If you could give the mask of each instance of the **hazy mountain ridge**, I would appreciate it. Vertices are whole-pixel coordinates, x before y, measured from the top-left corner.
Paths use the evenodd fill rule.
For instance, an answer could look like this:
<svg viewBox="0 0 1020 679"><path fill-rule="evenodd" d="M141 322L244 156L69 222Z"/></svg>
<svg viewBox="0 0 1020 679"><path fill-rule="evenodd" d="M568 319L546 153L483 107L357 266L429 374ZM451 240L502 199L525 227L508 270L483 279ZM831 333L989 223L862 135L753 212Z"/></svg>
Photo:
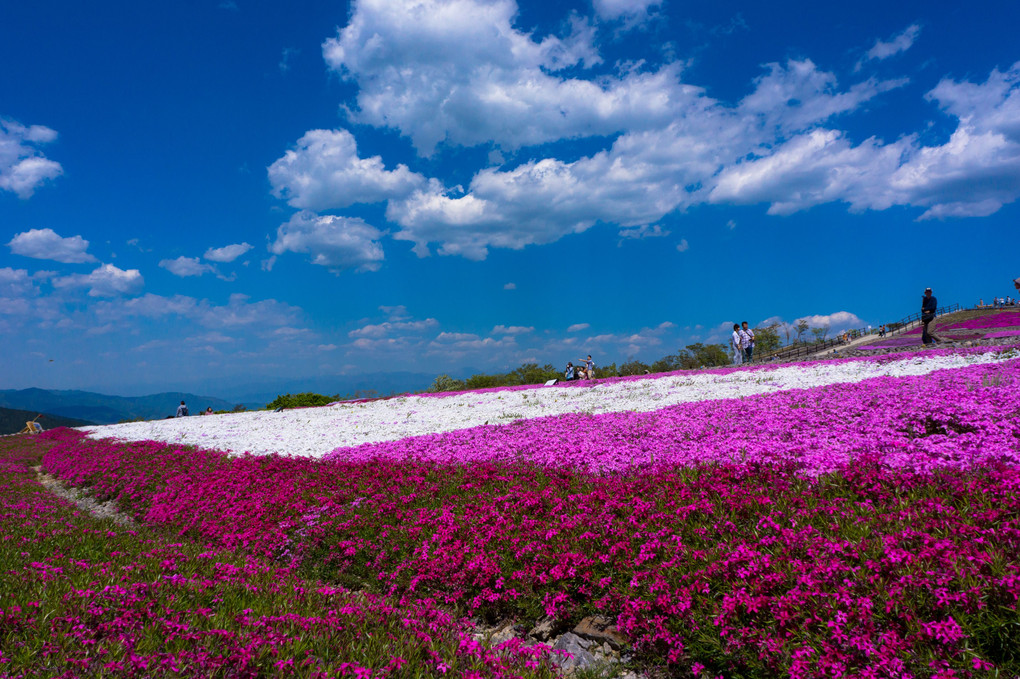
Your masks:
<svg viewBox="0 0 1020 679"><path fill-rule="evenodd" d="M158 419L174 415L181 400L186 402L191 413L197 414L208 407L218 410L231 410L235 404L221 399L182 392L167 392L135 397L124 397L77 390L50 390L31 388L20 390L0 390L0 407L44 413L101 424L108 424L131 419Z"/></svg>
<svg viewBox="0 0 1020 679"><path fill-rule="evenodd" d="M425 390L436 376L427 373L393 372L335 376L325 376L237 383L198 384L198 388L218 391L227 398L198 395L190 392L172 391L136 396L117 396L82 390L63 390L35 388L0 390L0 407L31 411L33 415L42 412L97 424L107 424L136 419L159 419L174 415L181 400L185 401L191 415L197 415L208 407L218 410L231 410L239 403L250 409L261 408L281 394L309 392L343 396L369 391L382 395ZM17 428L24 426L24 420Z"/></svg>
<svg viewBox="0 0 1020 679"><path fill-rule="evenodd" d="M261 407L281 394L311 392L329 395L338 394L342 396L352 395L356 392L372 391L380 395L421 391L427 389L435 378L435 374L404 372L390 372L286 379L271 379L257 382L235 383L221 382L216 390L222 395L244 404L258 403Z"/></svg>
<svg viewBox="0 0 1020 679"><path fill-rule="evenodd" d="M24 427L27 421L35 419L39 416L36 421L45 429L51 429L63 426L71 427L88 426L96 422L64 417L50 413L41 413L37 411L20 410L0 407L0 435L17 433Z"/></svg>

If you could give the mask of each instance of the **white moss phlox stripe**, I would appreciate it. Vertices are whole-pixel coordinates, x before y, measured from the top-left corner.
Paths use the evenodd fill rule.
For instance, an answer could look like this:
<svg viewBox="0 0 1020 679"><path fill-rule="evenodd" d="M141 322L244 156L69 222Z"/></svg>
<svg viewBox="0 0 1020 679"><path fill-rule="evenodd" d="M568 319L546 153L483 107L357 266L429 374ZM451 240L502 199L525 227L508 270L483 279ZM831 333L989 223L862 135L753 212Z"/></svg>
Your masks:
<svg viewBox="0 0 1020 679"><path fill-rule="evenodd" d="M860 381L874 377L923 375L937 370L1004 361L1016 355L990 352L913 357L890 362L852 361L788 366L767 370L741 370L726 374L688 373L575 388L542 388L463 394L442 398L410 396L374 402L292 410L278 413L263 411L224 415L199 416L83 428L90 437L176 442L235 452L272 453L319 457L337 448L372 442L396 440L410 436L468 428L484 424L504 424L515 420L580 412L597 413L656 410L685 402L734 398L786 390Z"/></svg>

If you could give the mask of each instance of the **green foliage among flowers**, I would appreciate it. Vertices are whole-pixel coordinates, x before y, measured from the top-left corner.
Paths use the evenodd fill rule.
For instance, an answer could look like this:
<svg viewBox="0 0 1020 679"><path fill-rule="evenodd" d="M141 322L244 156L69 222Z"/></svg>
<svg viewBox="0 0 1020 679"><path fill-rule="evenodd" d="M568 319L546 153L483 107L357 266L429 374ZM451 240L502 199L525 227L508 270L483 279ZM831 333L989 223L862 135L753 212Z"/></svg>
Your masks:
<svg viewBox="0 0 1020 679"><path fill-rule="evenodd" d="M424 599L401 604L366 592L357 593L299 578L292 568L210 545L158 535L145 528L125 529L108 519L96 519L43 489L33 473L45 442L22 438L0 441L0 677L294 677L421 678L441 676L469 679L502 678L548 679L554 675L544 649L522 649L511 643L498 649L486 648L472 639L462 623Z"/></svg>

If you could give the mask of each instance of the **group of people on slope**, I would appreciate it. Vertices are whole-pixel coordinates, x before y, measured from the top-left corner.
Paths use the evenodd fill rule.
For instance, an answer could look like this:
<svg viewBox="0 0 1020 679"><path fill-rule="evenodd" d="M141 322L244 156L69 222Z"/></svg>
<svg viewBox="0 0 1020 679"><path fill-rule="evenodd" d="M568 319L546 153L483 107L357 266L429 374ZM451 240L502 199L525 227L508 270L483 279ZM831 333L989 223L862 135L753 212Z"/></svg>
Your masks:
<svg viewBox="0 0 1020 679"><path fill-rule="evenodd" d="M994 297L991 306L998 308L1009 306L1016 306L1020 305L1020 299L1018 299L1007 295L1004 297ZM1018 293L1020 293L1020 276L1012 281L1013 284ZM979 302L978 307L984 307L985 304L982 298Z"/></svg>
<svg viewBox="0 0 1020 679"><path fill-rule="evenodd" d="M747 321L744 321L740 324L734 323L731 339L731 348L733 352L733 365L739 365L743 363L752 361L755 344L755 338L754 331L750 329Z"/></svg>
<svg viewBox="0 0 1020 679"><path fill-rule="evenodd" d="M187 405L183 399L177 409L175 417L185 417L189 415L189 411ZM201 413L203 415L210 415L214 414L211 406Z"/></svg>
<svg viewBox="0 0 1020 679"><path fill-rule="evenodd" d="M595 364L590 353L586 359L579 360L579 365L575 367L571 361L567 363L564 373L564 380L571 381L582 379L587 380L594 379Z"/></svg>

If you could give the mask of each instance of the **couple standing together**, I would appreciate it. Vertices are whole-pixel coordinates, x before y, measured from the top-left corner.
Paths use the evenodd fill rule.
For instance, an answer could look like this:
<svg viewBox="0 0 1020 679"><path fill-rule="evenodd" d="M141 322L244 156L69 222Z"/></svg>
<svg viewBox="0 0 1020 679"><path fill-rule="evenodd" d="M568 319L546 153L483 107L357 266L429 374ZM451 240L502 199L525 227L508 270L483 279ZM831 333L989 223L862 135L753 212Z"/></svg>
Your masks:
<svg viewBox="0 0 1020 679"><path fill-rule="evenodd" d="M731 339L731 347L733 351L733 365L739 365L744 362L749 362L752 360L755 343L755 336L753 330L749 328L748 322L745 321L740 324L733 324L733 333Z"/></svg>

